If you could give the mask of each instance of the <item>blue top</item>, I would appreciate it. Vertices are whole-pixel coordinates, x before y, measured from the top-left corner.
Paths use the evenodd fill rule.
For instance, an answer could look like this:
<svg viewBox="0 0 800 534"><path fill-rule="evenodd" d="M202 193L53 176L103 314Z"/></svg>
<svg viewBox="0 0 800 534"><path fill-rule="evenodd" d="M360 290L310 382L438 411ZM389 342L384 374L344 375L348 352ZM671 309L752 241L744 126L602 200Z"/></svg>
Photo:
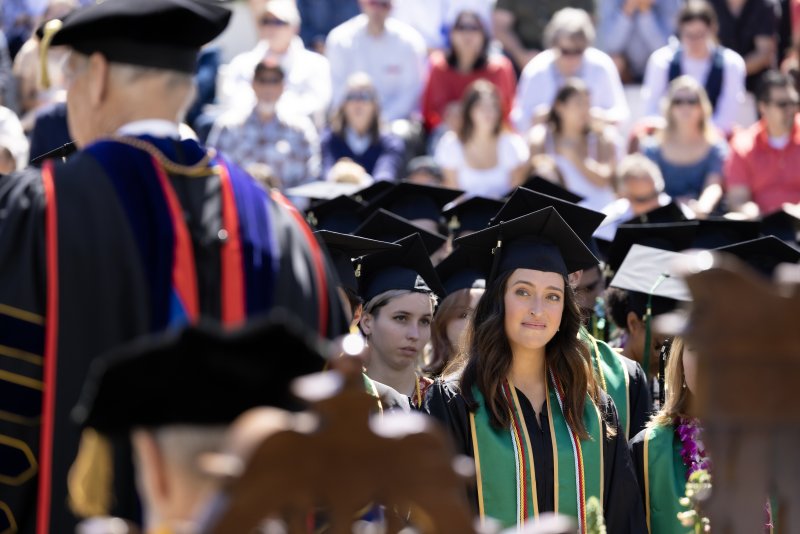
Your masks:
<svg viewBox="0 0 800 534"><path fill-rule="evenodd" d="M723 141L719 141L713 144L703 158L691 164L685 165L678 165L666 161L662 153L660 145L655 139L649 138L643 142L641 152L658 165L662 173L665 184L665 193L674 198L684 197L698 199L702 193L708 175L715 173L722 174L723 166L728 150L727 144Z"/></svg>
<svg viewBox="0 0 800 534"><path fill-rule="evenodd" d="M328 129L321 135L322 177L326 176L333 165L342 158L348 158L360 165L376 180L382 180L397 181L400 177L405 158L405 145L402 139L392 134L382 134L377 142L368 147L364 153L355 154L348 144L344 136L337 135Z"/></svg>

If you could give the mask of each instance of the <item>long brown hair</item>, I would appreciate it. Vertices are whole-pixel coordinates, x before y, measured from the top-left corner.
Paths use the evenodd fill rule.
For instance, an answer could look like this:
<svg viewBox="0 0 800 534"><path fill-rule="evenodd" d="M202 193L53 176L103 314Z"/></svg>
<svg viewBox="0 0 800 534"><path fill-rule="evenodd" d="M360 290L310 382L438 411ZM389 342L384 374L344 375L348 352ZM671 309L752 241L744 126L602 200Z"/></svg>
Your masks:
<svg viewBox="0 0 800 534"><path fill-rule="evenodd" d="M665 371L665 400L664 405L652 418L648 426L668 426L673 424L678 417L689 417L689 406L691 398L691 393L685 385L685 375L683 362L684 340L679 337L675 337L671 346L669 357Z"/></svg>
<svg viewBox="0 0 800 534"><path fill-rule="evenodd" d="M424 368L425 372L435 376L440 374L457 353L447 335L447 328L451 321L455 320L468 309L470 302L470 288L455 291L442 300L437 309L432 323L431 334L432 356L431 362Z"/></svg>
<svg viewBox="0 0 800 534"><path fill-rule="evenodd" d="M499 429L509 425L509 408L501 391L501 386L511 369L513 355L505 330L505 318L504 299L507 283L513 271L507 271L499 276L486 290L477 306L471 323L467 330L467 346L466 361L460 381L461 392L473 411L477 408L477 402L472 394L472 387L476 385L487 403L491 423ZM582 319L574 292L565 276L565 293L564 308L559 329L546 346L546 364L563 387L565 393L563 412L568 425L583 439L588 437L583 415L587 392L595 403L599 401L599 390L590 365L590 355L586 346L577 338Z"/></svg>
<svg viewBox="0 0 800 534"><path fill-rule="evenodd" d="M354 90L363 90L371 92L373 95L372 103L374 108L374 113L368 131L370 137L373 143L377 142L380 138L381 130L380 117L381 111L378 96L370 77L364 73L356 73L351 75L347 82L347 93ZM330 121L330 129L336 136L344 136L346 127L348 126L346 116L345 109L347 102L346 97L339 106L334 111Z"/></svg>
<svg viewBox="0 0 800 534"><path fill-rule="evenodd" d="M568 78L565 82L559 89L556 94L552 105L546 117L546 122L552 127L554 132L560 133L562 126L562 120L557 108L559 104L563 104L570 100L575 95L580 94L589 95L589 89L585 82L578 78ZM591 125L587 125L586 134L590 131Z"/></svg>
<svg viewBox="0 0 800 534"><path fill-rule="evenodd" d="M461 101L461 124L457 134L459 139L462 143L466 143L470 139L474 132L475 126L471 116L472 109L479 101L482 97L487 96L491 98L495 104L498 113L496 122L493 128L493 132L495 136L499 135L503 128L503 121L504 113L502 101L497 87L490 81L479 79L470 84L465 91Z"/></svg>

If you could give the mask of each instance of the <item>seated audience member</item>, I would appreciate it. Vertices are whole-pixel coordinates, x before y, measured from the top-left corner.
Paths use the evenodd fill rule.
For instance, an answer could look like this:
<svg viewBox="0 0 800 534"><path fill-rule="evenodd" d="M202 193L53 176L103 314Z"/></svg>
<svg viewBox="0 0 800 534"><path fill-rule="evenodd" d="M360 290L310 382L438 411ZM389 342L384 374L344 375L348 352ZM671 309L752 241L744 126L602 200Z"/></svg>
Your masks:
<svg viewBox="0 0 800 534"><path fill-rule="evenodd" d="M515 133L508 131L503 124L502 107L498 90L490 81L478 80L467 89L462 100L461 125L457 132L446 132L435 149L435 160L442 167L444 178L443 186L461 189L471 195L499 197L522 183L527 175L529 152L524 140Z"/></svg>
<svg viewBox="0 0 800 534"><path fill-rule="evenodd" d="M556 12L564 4L560 2L532 2L528 0L497 0L493 14L493 26L497 39L501 44L505 53L512 59L519 73L535 56L545 48L545 30L546 26ZM590 12L595 12L595 0L572 0L569 5Z"/></svg>
<svg viewBox="0 0 800 534"><path fill-rule="evenodd" d="M510 113L516 86L516 79L511 62L505 56L490 54L489 49L491 37L488 21L475 11L463 10L455 14L453 23L450 29L450 48L449 52L435 51L430 56L431 68L422 99L422 110L426 129L431 133L442 125L445 129L454 130L458 128L458 105L467 86L478 79L487 79L496 85L502 99L504 115Z"/></svg>
<svg viewBox="0 0 800 534"><path fill-rule="evenodd" d="M208 144L218 149L241 166L247 167L254 163L262 163L268 165L278 179L282 190L312 181L320 176L320 163L318 134L310 120L302 115L291 116L277 109L277 104L283 92L285 75L278 63L262 62L255 67L252 85L256 98L256 103L247 114L235 109L219 118L209 135Z"/></svg>
<svg viewBox="0 0 800 534"><path fill-rule="evenodd" d="M10 109L6 107L0 106L0 153L1 151L0 160L6 164L0 164L0 174L6 174L16 169L22 169L27 165L29 154L29 144L17 115Z"/></svg>
<svg viewBox="0 0 800 534"><path fill-rule="evenodd" d="M670 203L671 199L664 191L665 183L659 168L652 160L641 154L636 153L624 156L617 167L615 175L615 187L618 198L602 209L606 217L594 236L609 241L613 239L619 225L639 216Z"/></svg>
<svg viewBox="0 0 800 534"><path fill-rule="evenodd" d="M357 73L348 80L344 101L336 110L331 120L330 128L322 134L321 144L323 175L327 174L337 161L347 158L360 165L376 180L396 181L404 163L404 145L402 139L391 133L382 132L380 119L381 107L374 87L369 77L362 73Z"/></svg>
<svg viewBox="0 0 800 534"><path fill-rule="evenodd" d="M311 118L319 125L323 124L331 97L331 90L328 61L324 56L307 50L298 34L301 22L294 0L261 0L251 4L252 15L257 27L259 41L253 49L235 56L226 68L221 89L221 104L224 109L236 107L247 109L253 104L255 97L251 88L255 66L265 60L278 63L285 73L285 88L278 107L293 115L302 114Z"/></svg>
<svg viewBox="0 0 800 534"><path fill-rule="evenodd" d="M16 81L13 76L13 70L11 57L9 50L8 43L1 27L0 28L0 106L4 106L11 109L17 109L16 94Z"/></svg>
<svg viewBox="0 0 800 534"><path fill-rule="evenodd" d="M433 157L429 156L419 156L410 160L406 168L406 174L404 181L420 185L442 186L444 179L442 170Z"/></svg>
<svg viewBox="0 0 800 534"><path fill-rule="evenodd" d="M689 75L703 85L713 108L713 123L726 134L730 133L736 121L739 106L744 102L745 90L745 62L739 54L716 43L717 19L713 8L704 0L688 0L678 13L677 32L679 42L677 46L670 44L655 51L648 60L642 87L643 112L645 116L660 116L660 101L666 93L670 82L681 75Z"/></svg>
<svg viewBox="0 0 800 534"><path fill-rule="evenodd" d="M695 79L688 76L681 76L670 83L665 110L666 128L641 143L641 151L659 166L665 185L664 191L673 198L688 205L698 218L704 218L714 211L722 197L722 171L728 148L727 142L718 135L710 121L711 105L703 88Z"/></svg>
<svg viewBox="0 0 800 534"><path fill-rule="evenodd" d="M332 29L359 14L358 0L295 0L301 17L300 35L306 47L321 54L324 54L327 35Z"/></svg>
<svg viewBox="0 0 800 534"><path fill-rule="evenodd" d="M562 186L583 198L581 205L598 211L616 198L611 184L616 158L616 151L611 126L596 126L591 116L589 87L579 79L570 79L558 90L545 122L534 127L530 134L531 152L534 157L546 155L553 159L559 174L563 181Z"/></svg>
<svg viewBox="0 0 800 534"><path fill-rule="evenodd" d="M599 4L598 23L598 47L611 56L625 81L641 81L648 58L656 50L667 44L669 38L674 32L676 14L680 6L680 0L608 0Z"/></svg>
<svg viewBox="0 0 800 534"><path fill-rule="evenodd" d="M548 49L538 55L525 66L520 78L511 119L519 133L526 133L532 125L542 120L551 106L556 94L569 78L578 77L592 89L591 111L598 118L611 123L622 122L628 118L629 111L619 74L613 61L608 55L592 46L595 36L595 31L589 16L585 11L573 8L564 8L556 13L547 27L545 35Z"/></svg>
<svg viewBox="0 0 800 534"><path fill-rule="evenodd" d="M720 44L740 54L744 59L747 73L746 87L751 93L756 90L761 75L769 69L774 67L778 56L778 27L781 16L781 3L775 0L709 0L715 11L719 22L718 37Z"/></svg>
<svg viewBox="0 0 800 534"><path fill-rule="evenodd" d="M731 152L725 166L725 180L728 208L733 211L739 211L750 217L773 212L779 210L784 202L800 203L800 129L798 125L798 94L790 77L774 70L764 74L757 98L761 120L747 129L739 132L730 140Z"/></svg>
<svg viewBox="0 0 800 534"><path fill-rule="evenodd" d="M347 92L347 80L353 73L362 72L369 74L379 98L383 119L388 122L403 119L410 119L417 110L424 82L426 58L426 48L424 40L415 29L400 21L390 17L393 0L358 0L363 13L331 30L326 41L326 54L330 62L334 109L341 105Z"/></svg>

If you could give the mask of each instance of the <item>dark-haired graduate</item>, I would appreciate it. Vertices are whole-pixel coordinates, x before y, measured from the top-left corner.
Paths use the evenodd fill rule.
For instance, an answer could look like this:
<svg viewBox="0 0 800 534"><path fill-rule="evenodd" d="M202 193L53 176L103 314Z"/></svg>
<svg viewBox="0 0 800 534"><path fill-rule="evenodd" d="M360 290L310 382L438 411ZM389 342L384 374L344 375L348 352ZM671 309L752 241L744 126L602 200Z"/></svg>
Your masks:
<svg viewBox="0 0 800 534"><path fill-rule="evenodd" d="M0 531L46 534L74 532L75 520L67 499L68 473L78 450L79 433L69 416L92 361L115 346L141 336L197 322L202 318L235 328L276 307L285 307L318 334L334 337L346 331L347 325L336 289L336 276L303 218L282 196L267 191L224 157L191 140L181 140L178 126L192 90L196 59L201 46L218 36L227 25L231 12L214 3L189 0L108 0L73 11L63 22L51 21L44 28L40 46L66 46L69 52L65 68L69 130L80 151L63 163L44 162L43 168L0 177L0 348L0 392L0 435L5 446L0 453L0 471L14 484L0 484ZM139 515L127 441L115 442L114 509L105 512L136 521ZM265 345L264 358L277 356Z"/></svg>
<svg viewBox="0 0 800 534"><path fill-rule="evenodd" d="M451 432L458 450L474 458L477 476L475 496L480 517L499 519L505 527L513 527L548 510L577 518L581 532L586 532L586 502L595 496L602 505L608 531L617 534L646 532L641 500L625 438L612 400L598 386L588 360L587 347L579 340L580 314L567 274L595 264L597 260L555 210L550 207L461 238L459 245L492 259L492 270L468 331L466 358L450 370L448 381L436 381L425 400L428 412L442 421Z"/></svg>

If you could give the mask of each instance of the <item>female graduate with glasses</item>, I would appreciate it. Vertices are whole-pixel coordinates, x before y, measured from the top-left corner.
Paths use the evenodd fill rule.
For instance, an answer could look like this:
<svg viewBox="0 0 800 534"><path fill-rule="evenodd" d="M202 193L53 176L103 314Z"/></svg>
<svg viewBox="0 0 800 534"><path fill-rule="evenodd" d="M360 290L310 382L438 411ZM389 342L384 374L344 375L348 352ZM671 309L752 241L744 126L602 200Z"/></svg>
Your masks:
<svg viewBox="0 0 800 534"><path fill-rule="evenodd" d="M482 520L492 517L508 527L517 526L550 510L577 518L582 533L586 531L586 504L594 496L601 503L608 531L617 534L646 532L640 496L625 438L620 430L615 405L596 383L584 345L579 339L580 312L567 275L597 263L596 258L551 206L459 239L459 246L492 259L492 270L468 331L467 349L460 362L451 367L448 380L435 382L426 399L426 409L448 427L459 451L474 458L477 476L474 496Z"/></svg>

